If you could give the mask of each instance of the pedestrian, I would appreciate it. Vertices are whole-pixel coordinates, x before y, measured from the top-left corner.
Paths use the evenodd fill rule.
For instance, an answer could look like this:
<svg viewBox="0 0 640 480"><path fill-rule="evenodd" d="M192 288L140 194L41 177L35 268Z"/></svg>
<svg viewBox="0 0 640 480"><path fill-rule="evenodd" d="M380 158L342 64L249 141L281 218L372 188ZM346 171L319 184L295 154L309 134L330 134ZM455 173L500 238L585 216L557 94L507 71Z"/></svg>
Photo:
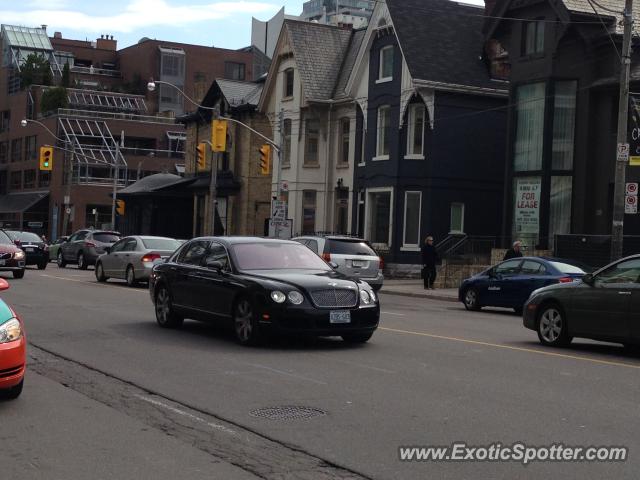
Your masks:
<svg viewBox="0 0 640 480"><path fill-rule="evenodd" d="M436 266L439 260L439 256L433 243L434 240L432 236L427 236L421 250L422 256L422 276L424 283L424 289L435 289L434 285L435 283L437 273L436 270Z"/></svg>
<svg viewBox="0 0 640 480"><path fill-rule="evenodd" d="M504 256L503 261L508 260L512 258L516 258L523 257L523 255L521 251L522 242L520 241L515 241L510 249L507 250Z"/></svg>

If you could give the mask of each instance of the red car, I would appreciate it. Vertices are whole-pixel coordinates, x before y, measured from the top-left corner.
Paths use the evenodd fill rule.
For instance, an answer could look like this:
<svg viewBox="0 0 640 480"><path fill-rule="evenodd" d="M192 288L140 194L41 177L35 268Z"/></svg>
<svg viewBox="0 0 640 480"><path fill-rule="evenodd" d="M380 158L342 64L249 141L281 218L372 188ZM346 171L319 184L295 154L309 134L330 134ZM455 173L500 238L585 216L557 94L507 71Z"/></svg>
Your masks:
<svg viewBox="0 0 640 480"><path fill-rule="evenodd" d="M15 279L23 278L25 271L25 254L23 250L16 246L9 236L5 232L0 230L0 271L11 271Z"/></svg>
<svg viewBox="0 0 640 480"><path fill-rule="evenodd" d="M24 377L26 366L26 338L22 322L12 308L7 305L4 301L0 300L0 398L9 399L15 399L22 393ZM0 291L8 289L10 284L4 279L0 277Z"/></svg>

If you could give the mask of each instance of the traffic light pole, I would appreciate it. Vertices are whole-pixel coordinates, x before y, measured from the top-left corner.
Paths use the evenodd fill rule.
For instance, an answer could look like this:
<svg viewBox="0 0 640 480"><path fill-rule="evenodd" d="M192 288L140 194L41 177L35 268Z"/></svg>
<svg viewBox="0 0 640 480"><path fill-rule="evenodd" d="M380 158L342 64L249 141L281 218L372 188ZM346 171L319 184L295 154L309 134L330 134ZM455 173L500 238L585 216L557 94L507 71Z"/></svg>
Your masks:
<svg viewBox="0 0 640 480"><path fill-rule="evenodd" d="M75 156L75 144L73 141L71 144L71 155L69 159L67 173L67 179L66 192L64 200L64 210L62 236L66 236L70 218L71 192L71 188L73 176L73 163Z"/></svg>
<svg viewBox="0 0 640 480"><path fill-rule="evenodd" d="M631 57L631 46L633 21L632 12L633 0L626 0L623 16L624 26L621 63L620 82L620 91L618 117L617 146L628 145L627 131L629 96L629 84ZM617 151L615 167L614 199L613 204L611 247L611 262L623 257L624 214L626 170L629 156L620 155Z"/></svg>

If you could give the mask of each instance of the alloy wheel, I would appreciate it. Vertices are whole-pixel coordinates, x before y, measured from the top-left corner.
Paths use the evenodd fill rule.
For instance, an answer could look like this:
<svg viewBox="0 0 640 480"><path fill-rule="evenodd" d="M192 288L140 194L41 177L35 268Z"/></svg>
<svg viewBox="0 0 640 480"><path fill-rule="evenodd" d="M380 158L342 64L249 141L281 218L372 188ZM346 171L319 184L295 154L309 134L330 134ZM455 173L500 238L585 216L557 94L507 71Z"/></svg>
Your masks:
<svg viewBox="0 0 640 480"><path fill-rule="evenodd" d="M169 294L165 288L161 288L158 293L156 299L155 305L156 309L156 316L157 320L160 325L167 325L170 312L170 305Z"/></svg>
<svg viewBox="0 0 640 480"><path fill-rule="evenodd" d="M563 327L562 316L556 308L551 307L546 309L540 317L539 332L543 339L550 344L556 343L561 336Z"/></svg>
<svg viewBox="0 0 640 480"><path fill-rule="evenodd" d="M241 343L248 343L252 340L253 326L253 313L252 308L248 300L241 300L236 308L236 314L234 319L236 336Z"/></svg>
<svg viewBox="0 0 640 480"><path fill-rule="evenodd" d="M466 290L464 297L464 305L467 310L479 310L478 301L478 294L476 290L472 288Z"/></svg>

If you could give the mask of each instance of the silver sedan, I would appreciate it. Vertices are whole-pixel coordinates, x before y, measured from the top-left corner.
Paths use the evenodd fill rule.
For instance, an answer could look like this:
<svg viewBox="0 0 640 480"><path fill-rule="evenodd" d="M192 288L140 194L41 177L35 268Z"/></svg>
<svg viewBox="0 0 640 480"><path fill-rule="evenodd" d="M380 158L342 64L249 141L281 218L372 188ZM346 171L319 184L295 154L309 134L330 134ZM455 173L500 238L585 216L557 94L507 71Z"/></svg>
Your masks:
<svg viewBox="0 0 640 480"><path fill-rule="evenodd" d="M104 282L110 278L125 279L130 287L141 281L148 281L153 265L165 260L181 245L180 241L171 238L148 236L129 236L123 238L109 248L107 253L100 256L96 262L95 273L97 281Z"/></svg>

